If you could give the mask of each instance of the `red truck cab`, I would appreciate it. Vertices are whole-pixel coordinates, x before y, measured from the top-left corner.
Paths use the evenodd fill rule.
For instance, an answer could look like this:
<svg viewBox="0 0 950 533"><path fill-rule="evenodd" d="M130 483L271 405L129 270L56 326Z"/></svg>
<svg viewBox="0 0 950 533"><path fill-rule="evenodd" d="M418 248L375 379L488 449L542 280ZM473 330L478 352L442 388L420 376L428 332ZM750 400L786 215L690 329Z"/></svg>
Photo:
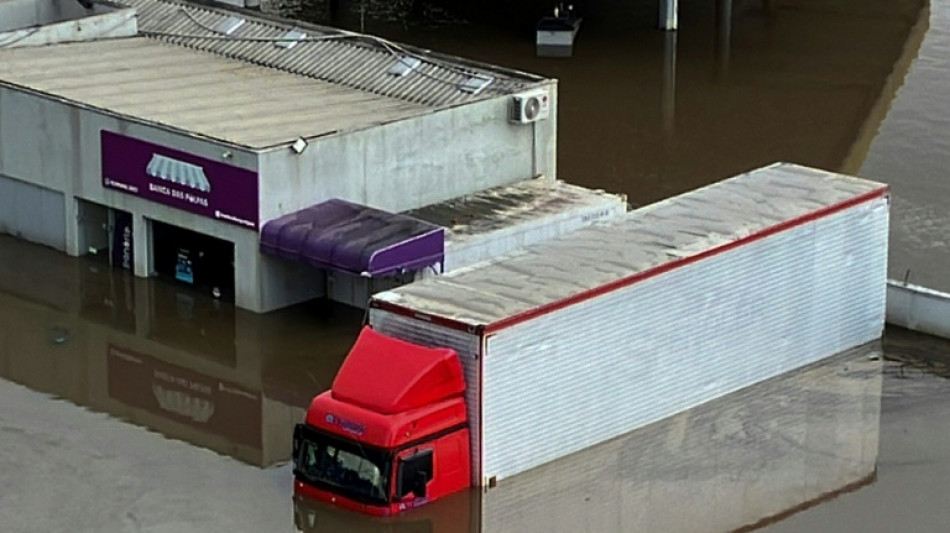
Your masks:
<svg viewBox="0 0 950 533"><path fill-rule="evenodd" d="M294 493L372 515L387 516L415 507L468 487L471 482L470 442L467 412L464 399L465 383L458 355L451 349L425 347L378 333L367 326L363 329L340 369L330 389L314 398L307 412L305 422L296 426L293 441Z"/></svg>

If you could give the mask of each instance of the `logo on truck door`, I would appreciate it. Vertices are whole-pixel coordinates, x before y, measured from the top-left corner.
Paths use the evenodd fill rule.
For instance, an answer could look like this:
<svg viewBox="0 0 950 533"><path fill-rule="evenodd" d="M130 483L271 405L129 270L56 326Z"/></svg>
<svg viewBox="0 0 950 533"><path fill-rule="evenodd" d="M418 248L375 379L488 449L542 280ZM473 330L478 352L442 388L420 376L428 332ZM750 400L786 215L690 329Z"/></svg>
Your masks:
<svg viewBox="0 0 950 533"><path fill-rule="evenodd" d="M329 413L325 417L325 422L330 425L339 427L339 428L348 433L359 436L363 435L366 429L364 425L348 420Z"/></svg>

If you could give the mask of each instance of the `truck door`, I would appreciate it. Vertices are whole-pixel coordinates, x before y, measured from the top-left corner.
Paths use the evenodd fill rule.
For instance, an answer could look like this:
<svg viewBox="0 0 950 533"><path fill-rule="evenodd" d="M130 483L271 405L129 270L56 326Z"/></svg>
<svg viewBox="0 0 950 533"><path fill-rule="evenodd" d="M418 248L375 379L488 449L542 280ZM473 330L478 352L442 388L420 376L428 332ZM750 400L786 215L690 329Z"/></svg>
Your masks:
<svg viewBox="0 0 950 533"><path fill-rule="evenodd" d="M434 448L414 448L399 452L396 457L396 463L393 486L393 501L399 504L400 509L405 509L415 507L427 502L429 498L430 484L434 476Z"/></svg>

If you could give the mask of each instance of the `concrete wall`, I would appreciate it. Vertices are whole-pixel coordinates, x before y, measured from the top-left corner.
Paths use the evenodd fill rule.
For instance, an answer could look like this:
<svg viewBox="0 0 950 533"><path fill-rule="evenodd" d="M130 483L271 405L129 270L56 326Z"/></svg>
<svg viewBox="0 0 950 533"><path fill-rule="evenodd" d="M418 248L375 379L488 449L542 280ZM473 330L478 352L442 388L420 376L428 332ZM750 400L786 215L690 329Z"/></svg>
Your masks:
<svg viewBox="0 0 950 533"><path fill-rule="evenodd" d="M72 20L68 20L38 27L0 32L0 44L7 48L27 46L40 46L58 43L92 40L106 38L128 37L137 35L137 23L135 9L126 9L112 13Z"/></svg>
<svg viewBox="0 0 950 533"><path fill-rule="evenodd" d="M466 238L460 242L450 242L446 245L444 266L445 271L466 267L485 261L493 260L525 247L559 238L579 229L597 222L616 218L626 213L627 204L622 196L606 197L598 204L583 206L535 220L519 224L513 223L509 226L492 232ZM419 278L433 277L440 274L430 269L421 272Z"/></svg>
<svg viewBox="0 0 950 533"><path fill-rule="evenodd" d="M69 1L11 0L0 0L0 31L30 27L39 24L46 24L83 17L91 13L74 0Z"/></svg>
<svg viewBox="0 0 950 533"><path fill-rule="evenodd" d="M259 234L255 231L207 218L103 187L101 173L100 131L106 129L215 160L223 160L225 151L232 153L226 163L249 170L257 171L257 153L141 124L124 121L95 112L0 86L0 174L65 194L66 253L78 256L86 252L80 248L81 235L76 197L130 212L134 218L134 237L135 275L148 276L152 271L146 218L186 228L232 242L235 246L235 302L240 307L257 311L263 310L265 294L271 299L295 288L277 285L262 289L259 244ZM266 276L282 277L282 270L294 269L294 265L268 264Z"/></svg>
<svg viewBox="0 0 950 533"><path fill-rule="evenodd" d="M496 186L509 184L541 174L556 178L556 112L549 118L531 125L518 125L507 122L511 96L504 96L356 132L311 141L307 149L298 155L284 146L262 154L261 219L266 221L331 198L340 198L391 211L401 211L423 206ZM552 109L556 109L556 83L549 84L552 95Z"/></svg>
<svg viewBox="0 0 950 533"><path fill-rule="evenodd" d="M245 308L259 312L267 312L320 297L326 295L327 279L325 271L300 263L260 254L259 259L259 299L251 306Z"/></svg>
<svg viewBox="0 0 950 533"><path fill-rule="evenodd" d="M36 25L46 25L116 12L118 8L109 5L99 4L94 5L92 9L86 10L77 0L0 0L0 31L32 27ZM134 10L123 10L129 11L134 15Z"/></svg>
<svg viewBox="0 0 950 533"><path fill-rule="evenodd" d="M0 233L7 233L23 239L49 246L61 251L65 249L65 202L62 193L24 182L5 177L0 173Z"/></svg>

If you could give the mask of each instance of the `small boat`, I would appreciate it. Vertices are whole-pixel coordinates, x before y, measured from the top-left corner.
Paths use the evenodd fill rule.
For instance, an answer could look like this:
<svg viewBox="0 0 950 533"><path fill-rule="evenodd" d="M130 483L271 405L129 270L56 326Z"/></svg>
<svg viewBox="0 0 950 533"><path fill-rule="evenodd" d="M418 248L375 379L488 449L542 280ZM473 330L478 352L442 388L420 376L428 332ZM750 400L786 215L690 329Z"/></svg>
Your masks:
<svg viewBox="0 0 950 533"><path fill-rule="evenodd" d="M577 16L572 5L568 5L566 9L563 4L559 4L553 11L553 16L543 16L536 25L536 43L537 55L541 57L571 57L573 50L574 40L579 29L582 18Z"/></svg>

